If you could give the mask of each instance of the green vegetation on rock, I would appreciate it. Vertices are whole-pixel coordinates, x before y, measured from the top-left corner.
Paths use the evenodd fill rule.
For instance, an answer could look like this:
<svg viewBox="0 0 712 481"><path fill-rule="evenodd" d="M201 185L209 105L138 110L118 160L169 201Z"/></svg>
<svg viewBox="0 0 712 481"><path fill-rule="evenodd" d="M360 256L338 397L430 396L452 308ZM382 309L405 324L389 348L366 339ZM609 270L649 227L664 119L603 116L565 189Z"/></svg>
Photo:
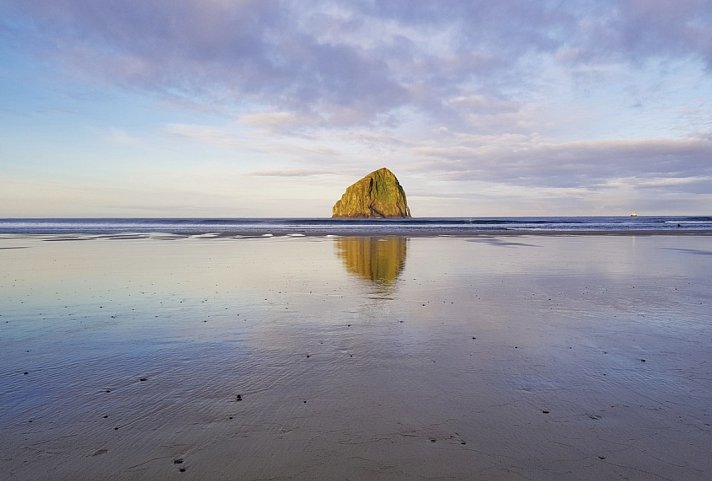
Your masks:
<svg viewBox="0 0 712 481"><path fill-rule="evenodd" d="M388 168L382 168L367 175L346 189L340 200L333 206L332 217L373 218L400 217L411 217L410 210L407 204L405 193L394 174Z"/></svg>

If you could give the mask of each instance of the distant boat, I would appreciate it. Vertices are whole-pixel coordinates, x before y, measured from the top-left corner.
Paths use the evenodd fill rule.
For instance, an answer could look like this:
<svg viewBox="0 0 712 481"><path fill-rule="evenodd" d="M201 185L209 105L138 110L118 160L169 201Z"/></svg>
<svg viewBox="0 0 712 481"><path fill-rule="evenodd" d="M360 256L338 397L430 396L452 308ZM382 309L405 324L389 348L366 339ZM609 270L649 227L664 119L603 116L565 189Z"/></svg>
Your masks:
<svg viewBox="0 0 712 481"><path fill-rule="evenodd" d="M635 212L631 212L630 215L630 217L636 217L638 216L637 212L633 211Z"/></svg>

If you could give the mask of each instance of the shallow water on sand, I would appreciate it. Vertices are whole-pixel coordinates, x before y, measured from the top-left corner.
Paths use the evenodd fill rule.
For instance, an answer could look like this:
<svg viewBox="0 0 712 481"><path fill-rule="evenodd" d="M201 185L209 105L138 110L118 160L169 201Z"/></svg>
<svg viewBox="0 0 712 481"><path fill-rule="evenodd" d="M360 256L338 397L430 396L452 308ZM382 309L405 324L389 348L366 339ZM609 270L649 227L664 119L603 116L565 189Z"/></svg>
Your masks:
<svg viewBox="0 0 712 481"><path fill-rule="evenodd" d="M708 453L712 440L712 242L709 237L684 236L341 237L208 238L204 237L113 238L55 241L60 237L4 235L0 242L0 466L8 480L115 479L466 479L511 480L709 479L712 463Z"/></svg>

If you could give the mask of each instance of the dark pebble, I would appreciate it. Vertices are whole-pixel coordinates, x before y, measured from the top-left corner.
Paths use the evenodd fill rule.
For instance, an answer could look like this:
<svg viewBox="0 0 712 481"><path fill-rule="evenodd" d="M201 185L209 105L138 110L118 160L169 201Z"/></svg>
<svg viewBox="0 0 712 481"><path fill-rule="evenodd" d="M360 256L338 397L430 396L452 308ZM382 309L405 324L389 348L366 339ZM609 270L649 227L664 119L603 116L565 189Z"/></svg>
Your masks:
<svg viewBox="0 0 712 481"><path fill-rule="evenodd" d="M476 336L475 338L473 335L472 340L476 340Z"/></svg>
<svg viewBox="0 0 712 481"><path fill-rule="evenodd" d="M179 469L180 472L185 472L186 470L187 469L182 467L180 468Z"/></svg>
<svg viewBox="0 0 712 481"><path fill-rule="evenodd" d="M302 402L305 404L308 402L305 400Z"/></svg>
<svg viewBox="0 0 712 481"><path fill-rule="evenodd" d="M112 391L110 389L106 389L105 391L106 393L110 393Z"/></svg>
<svg viewBox="0 0 712 481"><path fill-rule="evenodd" d="M462 445L466 445L466 442L465 441L461 441L460 445L461 444Z"/></svg>
<svg viewBox="0 0 712 481"><path fill-rule="evenodd" d="M176 464L182 464L183 462L183 458L178 458L173 461L175 465Z"/></svg>
<svg viewBox="0 0 712 481"><path fill-rule="evenodd" d="M118 427L114 427L114 430L118 430L120 428Z"/></svg>
<svg viewBox="0 0 712 481"><path fill-rule="evenodd" d="M640 359L641 362L646 362L646 360L644 359Z"/></svg>
<svg viewBox="0 0 712 481"><path fill-rule="evenodd" d="M108 415L104 415L103 417L104 419L108 418Z"/></svg>
<svg viewBox="0 0 712 481"><path fill-rule="evenodd" d="M549 410L542 410L542 413L547 414L551 413L550 412Z"/></svg>
<svg viewBox="0 0 712 481"><path fill-rule="evenodd" d="M239 393L236 397L236 400L237 402L242 401L242 397Z"/></svg>
<svg viewBox="0 0 712 481"><path fill-rule="evenodd" d="M233 420L233 416L229 416L229 420Z"/></svg>
<svg viewBox="0 0 712 481"><path fill-rule="evenodd" d="M436 441L437 440L433 438L431 439L430 440L431 443L435 443Z"/></svg>
<svg viewBox="0 0 712 481"><path fill-rule="evenodd" d="M602 460L606 459L606 457L604 456L598 456L599 459Z"/></svg>
<svg viewBox="0 0 712 481"><path fill-rule="evenodd" d="M22 375L28 375L28 372L26 371L22 373L24 374Z"/></svg>
<svg viewBox="0 0 712 481"><path fill-rule="evenodd" d="M309 358L310 358L310 355L307 354L306 357Z"/></svg>
<svg viewBox="0 0 712 481"><path fill-rule="evenodd" d="M142 381L140 382L147 381L147 378L143 377L138 380Z"/></svg>

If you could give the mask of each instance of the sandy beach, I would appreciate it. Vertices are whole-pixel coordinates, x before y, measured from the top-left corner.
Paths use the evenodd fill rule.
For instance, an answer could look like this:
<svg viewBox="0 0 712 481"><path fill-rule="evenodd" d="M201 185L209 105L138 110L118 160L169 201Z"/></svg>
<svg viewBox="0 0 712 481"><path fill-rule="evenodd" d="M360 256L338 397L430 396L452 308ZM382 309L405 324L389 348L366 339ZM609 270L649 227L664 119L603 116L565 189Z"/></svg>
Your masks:
<svg viewBox="0 0 712 481"><path fill-rule="evenodd" d="M297 237L241 238L193 236L107 236L90 239L55 236L2 235L0 244L0 470L8 481L45 480L418 480L708 480L712 475L712 246L709 235L540 235L445 237Z"/></svg>

